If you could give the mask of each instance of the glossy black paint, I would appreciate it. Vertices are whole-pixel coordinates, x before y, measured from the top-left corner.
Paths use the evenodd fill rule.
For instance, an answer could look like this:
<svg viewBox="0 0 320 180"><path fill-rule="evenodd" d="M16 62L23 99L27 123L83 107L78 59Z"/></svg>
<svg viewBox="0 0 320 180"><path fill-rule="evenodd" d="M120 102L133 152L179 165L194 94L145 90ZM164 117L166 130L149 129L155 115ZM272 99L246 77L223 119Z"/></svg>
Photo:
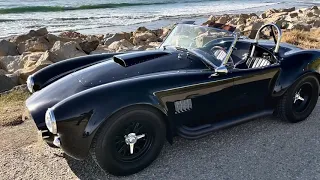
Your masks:
<svg viewBox="0 0 320 180"><path fill-rule="evenodd" d="M168 130L168 139L172 142L172 136L177 133L184 137L191 139L205 135L212 130L239 123L271 112L280 96L300 77L308 73L315 73L319 76L320 51L305 51L287 44L282 44L278 58L279 62L268 67L242 70L238 69L230 70L229 74L213 76L214 71L206 66L201 60L194 56L190 56L185 52L171 48L135 53L131 53L115 56L116 62L112 57L116 54L110 54L91 56L69 60L48 67L33 75L38 86L44 88L30 97L26 103L33 118L40 130L45 130L44 115L47 109L52 107L58 124L58 132L60 136L62 149L71 156L78 159L82 159L86 157L89 151L92 139L99 127L113 115L123 109L132 106L148 106L156 109L163 114ZM241 59L241 55L248 52L251 44L250 40L240 40L232 56L235 61ZM181 113L175 113L174 102L185 99L192 99L192 110ZM268 42L261 45L268 49L272 48L272 44ZM227 46L231 41L227 39L221 45Z"/></svg>

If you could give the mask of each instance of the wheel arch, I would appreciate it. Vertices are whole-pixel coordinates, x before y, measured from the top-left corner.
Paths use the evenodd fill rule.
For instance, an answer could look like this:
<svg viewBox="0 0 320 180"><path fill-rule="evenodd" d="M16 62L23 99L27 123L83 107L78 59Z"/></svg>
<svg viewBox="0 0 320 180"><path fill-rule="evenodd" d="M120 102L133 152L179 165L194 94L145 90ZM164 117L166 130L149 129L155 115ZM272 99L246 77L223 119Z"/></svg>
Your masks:
<svg viewBox="0 0 320 180"><path fill-rule="evenodd" d="M174 126L173 124L169 119L165 111L161 108L160 107L150 103L146 103L140 103L130 104L126 106L121 107L117 109L104 119L102 123L96 128L95 132L99 131L99 130L104 124L108 122L108 120L116 115L120 114L124 111L128 110L129 109L136 108L138 107L144 109L152 109L159 113L161 115L161 119L164 121L166 128L166 136L167 140L171 145L173 142L173 132ZM96 135L95 133L94 136Z"/></svg>

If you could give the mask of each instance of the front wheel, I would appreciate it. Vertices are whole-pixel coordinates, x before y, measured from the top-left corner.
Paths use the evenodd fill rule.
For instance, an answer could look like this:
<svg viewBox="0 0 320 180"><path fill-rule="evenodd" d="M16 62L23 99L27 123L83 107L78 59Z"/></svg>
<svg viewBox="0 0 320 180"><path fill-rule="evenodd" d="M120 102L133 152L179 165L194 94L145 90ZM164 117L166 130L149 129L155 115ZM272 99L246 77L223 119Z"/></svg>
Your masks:
<svg viewBox="0 0 320 180"><path fill-rule="evenodd" d="M287 91L280 100L277 107L277 112L281 119L294 123L299 122L304 120L311 114L317 103L319 95L319 82L315 76L308 75L298 81L293 85Z"/></svg>
<svg viewBox="0 0 320 180"><path fill-rule="evenodd" d="M121 176L124 175L129 175L137 172L143 169L153 162L159 154L163 146L166 135L166 129L161 114L152 108L131 108L118 113L109 119L107 121L99 130L96 135L92 145L91 154L93 158L96 162L103 170L112 174Z"/></svg>

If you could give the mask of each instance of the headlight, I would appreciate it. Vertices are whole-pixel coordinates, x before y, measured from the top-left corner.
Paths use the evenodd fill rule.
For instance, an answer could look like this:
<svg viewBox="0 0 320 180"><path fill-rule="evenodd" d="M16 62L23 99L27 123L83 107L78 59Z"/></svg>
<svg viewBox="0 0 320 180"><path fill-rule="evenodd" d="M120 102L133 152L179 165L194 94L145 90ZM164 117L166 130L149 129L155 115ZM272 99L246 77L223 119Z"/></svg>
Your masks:
<svg viewBox="0 0 320 180"><path fill-rule="evenodd" d="M34 92L34 88L33 90L34 84L33 77L31 76L30 75L27 79L27 86L28 90L32 93Z"/></svg>
<svg viewBox="0 0 320 180"><path fill-rule="evenodd" d="M49 108L46 113L45 118L45 122L48 129L51 133L56 134L57 134L57 129L56 120L52 109L50 108Z"/></svg>

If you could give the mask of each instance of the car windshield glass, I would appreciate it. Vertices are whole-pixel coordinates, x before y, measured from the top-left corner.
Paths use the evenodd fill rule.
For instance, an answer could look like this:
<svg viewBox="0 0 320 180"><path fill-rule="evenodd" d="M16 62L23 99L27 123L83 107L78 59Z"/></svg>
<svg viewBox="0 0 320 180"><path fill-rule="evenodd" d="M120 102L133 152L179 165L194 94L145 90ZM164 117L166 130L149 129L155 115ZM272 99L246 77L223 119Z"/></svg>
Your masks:
<svg viewBox="0 0 320 180"><path fill-rule="evenodd" d="M205 58L215 65L213 66L219 66L223 60L231 45L234 39L233 33L225 30L204 26L185 24L178 24L171 32L162 44L161 47L173 46L174 47L182 48L195 52L193 51L199 52L196 54L201 54L201 59Z"/></svg>

